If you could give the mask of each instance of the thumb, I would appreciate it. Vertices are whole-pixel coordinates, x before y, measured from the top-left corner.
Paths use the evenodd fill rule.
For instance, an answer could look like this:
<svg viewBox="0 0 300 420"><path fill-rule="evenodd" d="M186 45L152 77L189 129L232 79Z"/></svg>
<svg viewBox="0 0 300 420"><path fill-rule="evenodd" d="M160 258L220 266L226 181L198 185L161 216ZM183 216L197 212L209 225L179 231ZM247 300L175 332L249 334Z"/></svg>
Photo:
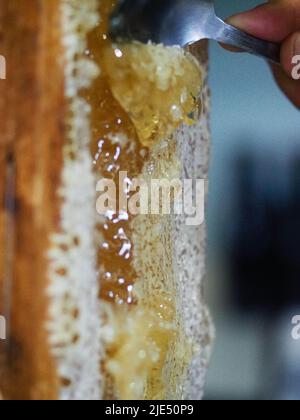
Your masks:
<svg viewBox="0 0 300 420"><path fill-rule="evenodd" d="M236 15L229 19L230 24L252 35L268 41L281 43L281 60L282 66L288 77L292 77L293 68L295 65L293 58L300 55L300 0L292 2L273 2L265 4L247 12Z"/></svg>
<svg viewBox="0 0 300 420"><path fill-rule="evenodd" d="M274 1L257 7L251 10L234 16L229 19L229 23L245 31L254 36L269 41L281 43L291 34L300 30L300 0L288 1Z"/></svg>

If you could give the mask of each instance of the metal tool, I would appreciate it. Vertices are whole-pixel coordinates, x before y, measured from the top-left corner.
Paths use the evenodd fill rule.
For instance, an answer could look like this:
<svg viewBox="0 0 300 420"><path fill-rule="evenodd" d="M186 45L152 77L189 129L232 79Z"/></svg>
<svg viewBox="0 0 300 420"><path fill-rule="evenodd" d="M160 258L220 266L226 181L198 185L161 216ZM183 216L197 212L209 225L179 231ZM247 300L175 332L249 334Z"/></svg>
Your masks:
<svg viewBox="0 0 300 420"><path fill-rule="evenodd" d="M162 43L166 45L176 45L185 46L196 42L203 39L211 39L227 45L239 48L247 52L267 59L276 63L280 63L280 45L262 40L252 36L226 23L216 16L214 4L213 0L119 0L118 4L111 18L111 26L110 30L111 36L115 39L132 39L144 42L151 41L155 43Z"/></svg>

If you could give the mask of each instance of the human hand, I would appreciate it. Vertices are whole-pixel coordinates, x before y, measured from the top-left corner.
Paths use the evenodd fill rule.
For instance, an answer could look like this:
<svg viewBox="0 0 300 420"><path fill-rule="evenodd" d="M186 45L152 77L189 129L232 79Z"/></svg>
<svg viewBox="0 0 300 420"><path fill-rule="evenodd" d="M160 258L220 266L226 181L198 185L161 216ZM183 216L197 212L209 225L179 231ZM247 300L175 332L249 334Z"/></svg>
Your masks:
<svg viewBox="0 0 300 420"><path fill-rule="evenodd" d="M273 73L278 84L289 99L300 109L300 0L272 0L267 3L247 12L233 16L228 22L232 25L252 35L268 41L281 43L281 66L276 65L272 65ZM231 48L225 47L226 48L232 50Z"/></svg>

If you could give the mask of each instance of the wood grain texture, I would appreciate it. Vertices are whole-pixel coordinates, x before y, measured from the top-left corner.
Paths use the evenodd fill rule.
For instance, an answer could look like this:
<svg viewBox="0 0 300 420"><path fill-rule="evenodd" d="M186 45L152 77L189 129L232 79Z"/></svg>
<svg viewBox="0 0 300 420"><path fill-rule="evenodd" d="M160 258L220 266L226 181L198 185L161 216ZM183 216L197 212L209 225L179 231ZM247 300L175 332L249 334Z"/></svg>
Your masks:
<svg viewBox="0 0 300 420"><path fill-rule="evenodd" d="M0 53L6 57L7 65L7 81L0 80L0 314L7 317L8 339L0 344L0 389L5 399L24 400L55 399L57 395L58 382L54 363L49 353L48 337L45 328L48 304L46 296L47 278L47 251L50 233L58 229L58 214L59 202L57 196L62 164L62 147L65 135L64 120L64 76L60 38L59 0L0 0Z"/></svg>

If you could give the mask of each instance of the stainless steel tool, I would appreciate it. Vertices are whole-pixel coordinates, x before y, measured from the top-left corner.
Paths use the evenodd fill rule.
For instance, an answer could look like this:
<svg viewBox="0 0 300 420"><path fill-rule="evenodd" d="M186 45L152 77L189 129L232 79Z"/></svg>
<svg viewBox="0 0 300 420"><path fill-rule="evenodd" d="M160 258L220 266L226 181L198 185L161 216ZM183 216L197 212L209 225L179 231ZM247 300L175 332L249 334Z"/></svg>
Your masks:
<svg viewBox="0 0 300 420"><path fill-rule="evenodd" d="M111 36L115 39L134 39L143 42L151 41L155 43L163 43L166 45L176 45L185 46L196 42L203 39L209 39L217 41L230 46L237 47L247 52L267 59L276 63L280 63L280 45L265 41L249 35L242 31L226 23L216 16L214 4L213 0L119 0L118 4L111 18Z"/></svg>

